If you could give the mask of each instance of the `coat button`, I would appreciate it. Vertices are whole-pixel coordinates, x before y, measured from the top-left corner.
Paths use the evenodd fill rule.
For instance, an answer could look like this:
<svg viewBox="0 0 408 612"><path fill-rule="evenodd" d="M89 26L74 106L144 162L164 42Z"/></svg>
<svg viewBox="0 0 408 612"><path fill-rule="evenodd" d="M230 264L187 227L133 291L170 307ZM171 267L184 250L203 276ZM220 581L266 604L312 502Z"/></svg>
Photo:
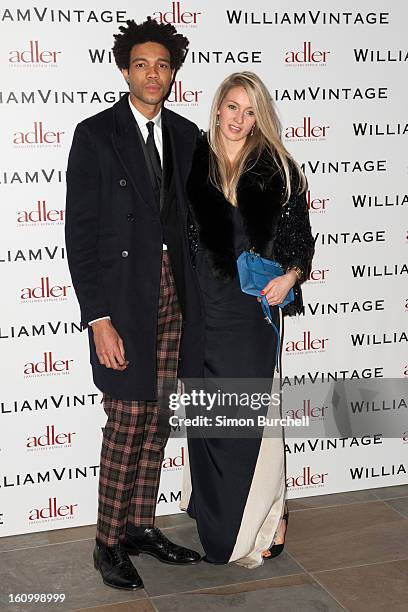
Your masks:
<svg viewBox="0 0 408 612"><path fill-rule="evenodd" d="M133 221L134 219L134 215L132 213L128 213L127 216L127 220L129 221Z"/></svg>
<svg viewBox="0 0 408 612"><path fill-rule="evenodd" d="M124 179L120 179L119 181L119 185L122 187L125 187L127 184L127 180L123 178Z"/></svg>
<svg viewBox="0 0 408 612"><path fill-rule="evenodd" d="M121 254L122 258L127 258L129 253L127 252L129 251L124 250Z"/></svg>

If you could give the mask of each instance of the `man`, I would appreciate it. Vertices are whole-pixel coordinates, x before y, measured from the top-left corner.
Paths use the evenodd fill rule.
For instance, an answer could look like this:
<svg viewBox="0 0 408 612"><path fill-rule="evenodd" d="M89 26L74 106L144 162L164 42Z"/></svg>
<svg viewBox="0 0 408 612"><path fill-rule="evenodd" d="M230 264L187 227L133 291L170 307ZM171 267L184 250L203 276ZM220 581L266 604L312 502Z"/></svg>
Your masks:
<svg viewBox="0 0 408 612"><path fill-rule="evenodd" d="M182 317L197 311L194 290L187 297L185 286L194 287L186 233L187 213L184 190L198 130L194 124L162 106L186 54L189 41L169 24L163 25L149 18L142 25L129 20L116 36L113 51L115 60L129 86L130 93L110 108L77 125L68 162L67 179L66 240L69 267L80 306L83 329L88 327L94 382L103 392L104 409L108 416L102 443L99 488L99 503L94 563L106 584L121 589L142 589L143 583L128 554L148 553L167 563L178 564L198 563L200 554L171 543L153 524L163 455L170 429L165 405L160 401L176 382Z"/></svg>

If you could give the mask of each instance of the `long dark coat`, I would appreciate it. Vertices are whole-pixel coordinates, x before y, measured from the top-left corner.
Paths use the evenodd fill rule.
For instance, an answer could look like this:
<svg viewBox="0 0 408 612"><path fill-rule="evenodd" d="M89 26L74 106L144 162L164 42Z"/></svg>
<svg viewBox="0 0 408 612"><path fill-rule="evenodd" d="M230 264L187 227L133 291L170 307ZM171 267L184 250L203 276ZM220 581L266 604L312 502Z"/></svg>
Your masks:
<svg viewBox="0 0 408 612"><path fill-rule="evenodd" d="M295 301L283 308L283 314L291 316L304 313L301 285L310 273L312 259L314 252L314 239L312 235L305 192L299 194L299 178L291 164L291 183L292 193L289 201L285 203L285 183L277 165L272 162L269 155L263 153L255 164L251 164L248 170L243 173L239 180L237 191L237 204L242 214L248 242L248 249L253 247L261 256L278 261L285 270L295 265L300 267L304 273L302 280L295 283L294 287ZM193 221L190 225L190 248L193 259L198 243L207 251L214 275L227 280L237 275L236 256L234 249L232 207L221 192L209 180L209 147L206 135L201 135L198 140L187 185L187 195ZM196 336L194 345L196 353L203 359L205 326L201 325L199 342ZM185 338L197 333L187 323L185 330ZM188 375L192 377L201 375L201 369L195 370L191 367ZM197 355L191 355L191 363L197 363Z"/></svg>
<svg viewBox="0 0 408 612"><path fill-rule="evenodd" d="M69 158L67 176L66 241L68 261L74 286L81 309L81 320L84 328L94 319L108 315L123 340L129 365L124 372L115 371L99 364L95 349L92 330L88 329L94 382L99 389L117 399L140 400L153 400L156 396L156 334L163 236L159 210L151 184L142 147L136 131L134 119L126 96L109 109L83 121L76 128ZM187 244L187 207L185 197L185 184L189 171L198 130L194 124L168 109L163 109L164 174L166 174L166 159L172 161L174 200L173 229L168 240L168 250L184 318L190 318L193 330L199 328L193 319L199 315L194 288L195 284ZM194 341L194 333L189 337Z"/></svg>

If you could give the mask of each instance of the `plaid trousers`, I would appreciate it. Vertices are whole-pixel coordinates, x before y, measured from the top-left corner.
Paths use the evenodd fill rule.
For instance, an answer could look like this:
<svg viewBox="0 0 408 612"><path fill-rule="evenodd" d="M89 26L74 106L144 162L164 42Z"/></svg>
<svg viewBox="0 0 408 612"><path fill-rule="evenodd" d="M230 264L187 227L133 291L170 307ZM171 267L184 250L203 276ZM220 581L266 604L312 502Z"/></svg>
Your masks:
<svg viewBox="0 0 408 612"><path fill-rule="evenodd" d="M104 395L103 406L108 418L104 431L101 453L98 506L97 539L108 547L118 544L125 534L127 523L136 526L153 526L164 451L170 432L168 403L165 398L169 391L175 391L177 380L178 355L182 320L167 252L163 250L157 332L157 371L158 401L128 401L115 399Z"/></svg>

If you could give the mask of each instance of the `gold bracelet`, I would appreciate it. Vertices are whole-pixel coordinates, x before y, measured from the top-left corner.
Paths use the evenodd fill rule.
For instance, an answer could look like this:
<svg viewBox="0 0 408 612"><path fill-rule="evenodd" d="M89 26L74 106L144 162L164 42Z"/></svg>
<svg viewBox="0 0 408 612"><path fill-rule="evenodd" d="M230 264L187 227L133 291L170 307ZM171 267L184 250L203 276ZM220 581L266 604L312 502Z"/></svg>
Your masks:
<svg viewBox="0 0 408 612"><path fill-rule="evenodd" d="M297 276L298 280L301 280L303 276L303 270L298 266L293 266L287 270L294 270Z"/></svg>

